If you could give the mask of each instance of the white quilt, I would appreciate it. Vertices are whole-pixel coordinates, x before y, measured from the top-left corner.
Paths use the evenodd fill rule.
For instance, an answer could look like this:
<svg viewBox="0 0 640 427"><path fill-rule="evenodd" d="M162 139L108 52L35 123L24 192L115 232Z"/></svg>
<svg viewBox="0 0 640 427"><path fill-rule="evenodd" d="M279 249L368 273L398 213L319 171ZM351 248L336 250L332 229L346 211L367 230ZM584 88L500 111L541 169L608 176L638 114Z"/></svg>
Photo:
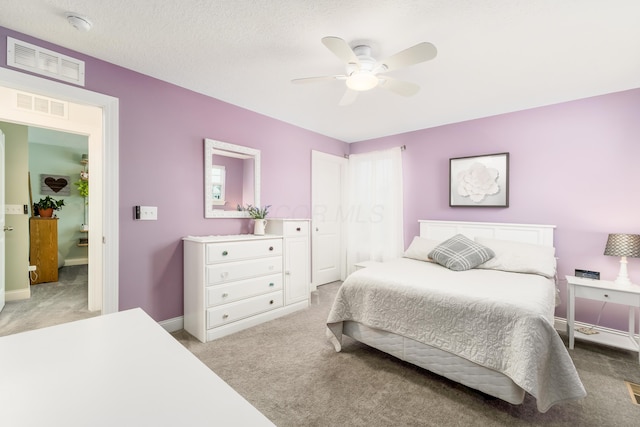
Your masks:
<svg viewBox="0 0 640 427"><path fill-rule="evenodd" d="M537 399L538 411L545 412L553 405L566 400L579 399L587 395L563 342L553 327L553 317L555 302L555 286L552 280L537 275L477 269L459 272L451 271L436 264L403 258L355 271L345 280L337 295L327 321L328 329L327 334L337 351L341 350L342 322L349 320L359 322L369 327L388 331L445 350L483 366L501 372Z"/></svg>

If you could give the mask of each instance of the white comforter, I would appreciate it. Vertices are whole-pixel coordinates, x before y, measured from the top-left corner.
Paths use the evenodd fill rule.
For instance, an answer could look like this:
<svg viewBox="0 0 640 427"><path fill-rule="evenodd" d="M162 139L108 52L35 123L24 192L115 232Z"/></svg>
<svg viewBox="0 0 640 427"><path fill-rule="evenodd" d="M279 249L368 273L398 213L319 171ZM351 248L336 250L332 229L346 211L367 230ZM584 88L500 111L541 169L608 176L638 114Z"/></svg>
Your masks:
<svg viewBox="0 0 640 427"><path fill-rule="evenodd" d="M340 288L327 321L329 337L337 351L341 350L342 322L349 320L359 322L369 327L388 331L445 350L483 366L501 372L537 399L538 411L545 412L553 405L562 401L583 398L586 393L564 344L553 326L555 287L553 281L537 275L475 269L462 272L454 272L436 264L403 258L357 271L349 276Z"/></svg>

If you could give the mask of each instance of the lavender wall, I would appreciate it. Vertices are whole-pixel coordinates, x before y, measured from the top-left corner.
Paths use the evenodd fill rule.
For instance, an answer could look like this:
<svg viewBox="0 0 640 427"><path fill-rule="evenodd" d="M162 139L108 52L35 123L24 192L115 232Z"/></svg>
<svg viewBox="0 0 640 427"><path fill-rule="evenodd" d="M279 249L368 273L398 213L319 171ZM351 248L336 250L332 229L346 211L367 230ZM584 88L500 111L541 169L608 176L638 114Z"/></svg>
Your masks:
<svg viewBox="0 0 640 427"><path fill-rule="evenodd" d="M0 66L6 67L6 37L10 36L84 60L86 64L86 89L116 97L120 99L120 198L119 202L120 244L119 304L121 310L140 306L158 321L181 316L183 312L183 286L182 237L188 235L231 234L248 232L248 220L234 219L205 219L203 203L203 141L205 137L260 149L262 156L262 203L273 205L271 216L309 217L311 200L311 149L339 155L348 151L347 143L340 142L111 64L67 50L43 41L0 27ZM131 212L134 205L158 206L158 221L133 221Z"/></svg>
<svg viewBox="0 0 640 427"><path fill-rule="evenodd" d="M555 238L561 278L578 268L601 271L603 279L614 280L619 268L619 259L603 255L607 234L615 232L640 233L640 200L638 186L640 179L640 119L640 89L628 91L482 119L351 144L351 154L404 145L408 148L403 153L405 242L406 246L418 232L418 219L457 220L552 224L557 226ZM510 206L506 208L449 208L448 203L448 158L486 154L510 152ZM627 309L619 305L607 304L600 325L627 331ZM601 303L581 301L576 310L576 320L596 323ZM632 281L640 284L640 259L630 258L628 267ZM566 283L564 279L560 284L562 303L556 310L557 316L566 317Z"/></svg>

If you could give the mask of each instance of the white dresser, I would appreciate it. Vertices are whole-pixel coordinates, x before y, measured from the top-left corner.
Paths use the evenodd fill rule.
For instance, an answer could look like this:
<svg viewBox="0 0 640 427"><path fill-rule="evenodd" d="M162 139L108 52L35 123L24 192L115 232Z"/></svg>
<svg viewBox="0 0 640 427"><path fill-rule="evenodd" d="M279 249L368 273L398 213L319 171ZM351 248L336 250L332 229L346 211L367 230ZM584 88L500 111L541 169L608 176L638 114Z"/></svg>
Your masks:
<svg viewBox="0 0 640 427"><path fill-rule="evenodd" d="M308 307L308 298L294 302L285 300L286 289L283 270L283 237L278 235L234 235L232 236L191 236L183 238L184 244L184 329L203 342L209 341Z"/></svg>

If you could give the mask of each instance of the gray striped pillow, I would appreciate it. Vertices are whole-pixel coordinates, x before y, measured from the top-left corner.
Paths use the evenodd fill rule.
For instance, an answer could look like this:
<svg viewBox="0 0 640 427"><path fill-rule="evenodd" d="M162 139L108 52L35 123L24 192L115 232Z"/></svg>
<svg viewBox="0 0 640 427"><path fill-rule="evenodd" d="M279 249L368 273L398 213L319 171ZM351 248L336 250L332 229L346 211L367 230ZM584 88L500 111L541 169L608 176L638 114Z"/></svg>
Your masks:
<svg viewBox="0 0 640 427"><path fill-rule="evenodd" d="M463 271L471 269L489 260L495 256L494 252L489 248L470 239L461 234L458 234L443 242L431 251L428 256L439 264L453 271Z"/></svg>

